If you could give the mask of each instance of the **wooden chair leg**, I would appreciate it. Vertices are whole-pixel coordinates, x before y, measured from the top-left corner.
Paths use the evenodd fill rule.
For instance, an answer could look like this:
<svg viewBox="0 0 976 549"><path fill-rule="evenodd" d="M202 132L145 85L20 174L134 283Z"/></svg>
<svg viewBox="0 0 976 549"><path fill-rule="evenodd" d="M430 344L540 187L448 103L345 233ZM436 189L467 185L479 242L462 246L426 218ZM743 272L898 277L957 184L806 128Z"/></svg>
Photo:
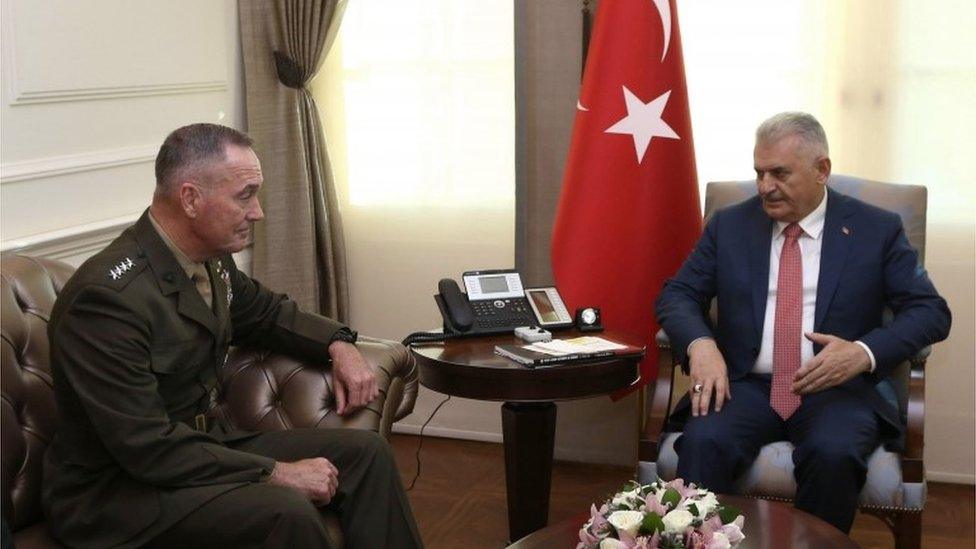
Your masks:
<svg viewBox="0 0 976 549"><path fill-rule="evenodd" d="M922 519L922 515L919 511L909 513L898 513L894 518L895 549L919 549L921 545Z"/></svg>

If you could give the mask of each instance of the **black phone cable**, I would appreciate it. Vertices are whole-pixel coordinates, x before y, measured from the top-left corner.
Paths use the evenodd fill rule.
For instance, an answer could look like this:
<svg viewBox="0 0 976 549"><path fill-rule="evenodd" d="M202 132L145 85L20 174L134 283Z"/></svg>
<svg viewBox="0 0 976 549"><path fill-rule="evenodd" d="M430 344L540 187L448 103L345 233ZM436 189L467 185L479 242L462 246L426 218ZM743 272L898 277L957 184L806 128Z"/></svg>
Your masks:
<svg viewBox="0 0 976 549"><path fill-rule="evenodd" d="M415 332L405 337L401 342L405 347L415 343L429 343L440 342L460 337L460 334L448 332L447 333L437 332Z"/></svg>
<svg viewBox="0 0 976 549"><path fill-rule="evenodd" d="M421 461L420 456L424 438L424 430L442 406L448 402L452 397L449 395L435 407L428 418L421 427L419 436L420 438L417 450L416 451L416 472L409 486L406 490L408 492L412 490L421 472Z"/></svg>

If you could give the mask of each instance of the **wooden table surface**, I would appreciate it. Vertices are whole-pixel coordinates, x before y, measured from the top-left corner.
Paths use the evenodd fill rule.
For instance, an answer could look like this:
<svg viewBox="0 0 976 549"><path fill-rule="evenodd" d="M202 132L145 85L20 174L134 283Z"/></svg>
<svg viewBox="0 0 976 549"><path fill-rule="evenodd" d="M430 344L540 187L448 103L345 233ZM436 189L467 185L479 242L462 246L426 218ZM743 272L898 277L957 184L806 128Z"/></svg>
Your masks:
<svg viewBox="0 0 976 549"><path fill-rule="evenodd" d="M745 538L737 549L827 548L834 549L857 548L857 544L833 526L814 516L794 508L791 504L729 495L719 495L719 502L737 507L745 518L743 530ZM578 515L528 535L509 547L509 549L554 549L575 547L579 540L578 532L589 516L589 511L583 511Z"/></svg>
<svg viewBox="0 0 976 549"><path fill-rule="evenodd" d="M429 389L453 396L484 400L502 401L502 420L509 522L509 539L518 539L545 526L548 518L556 413L555 401L604 395L629 387L639 379L638 363L642 356L613 357L571 362L536 368L529 368L494 353L495 344L526 344L511 334L497 336L485 336L454 339L439 343L410 346L419 366L420 382ZM620 334L602 332L592 335L631 345L635 344ZM554 333L556 338L567 338L582 335L574 330Z"/></svg>
<svg viewBox="0 0 976 549"><path fill-rule="evenodd" d="M583 398L604 395L629 386L638 380L637 363L641 357L619 358L615 357L566 363L536 368L529 368L494 353L494 347L499 344L520 345L526 343L511 334L461 338L433 344L415 344L411 348L420 367L420 381L427 388L449 395L475 399L511 402L542 402ZM584 335L594 335L626 344L637 345L631 338L610 331L586 334L572 330L553 333L555 337L562 339Z"/></svg>

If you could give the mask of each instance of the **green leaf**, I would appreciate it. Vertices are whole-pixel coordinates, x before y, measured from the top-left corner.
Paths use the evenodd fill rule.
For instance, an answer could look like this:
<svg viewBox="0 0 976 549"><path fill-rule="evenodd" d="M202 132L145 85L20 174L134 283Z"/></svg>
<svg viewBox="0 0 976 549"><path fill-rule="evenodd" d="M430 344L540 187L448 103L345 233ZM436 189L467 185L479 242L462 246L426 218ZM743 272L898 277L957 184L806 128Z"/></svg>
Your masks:
<svg viewBox="0 0 976 549"><path fill-rule="evenodd" d="M661 500L662 504L667 505L670 509L674 509L680 501L681 497L679 492L673 488L668 488L663 495Z"/></svg>
<svg viewBox="0 0 976 549"><path fill-rule="evenodd" d="M700 513L699 514L699 510L695 504L689 504L687 508L690 513L695 517L699 517Z"/></svg>
<svg viewBox="0 0 976 549"><path fill-rule="evenodd" d="M661 517L654 513L647 513L642 521L638 531L640 535L649 535L655 532L664 532L664 524Z"/></svg>
<svg viewBox="0 0 976 549"><path fill-rule="evenodd" d="M718 515L723 524L728 524L732 522L741 514L739 509L733 506L729 505L724 505L719 507L718 511Z"/></svg>

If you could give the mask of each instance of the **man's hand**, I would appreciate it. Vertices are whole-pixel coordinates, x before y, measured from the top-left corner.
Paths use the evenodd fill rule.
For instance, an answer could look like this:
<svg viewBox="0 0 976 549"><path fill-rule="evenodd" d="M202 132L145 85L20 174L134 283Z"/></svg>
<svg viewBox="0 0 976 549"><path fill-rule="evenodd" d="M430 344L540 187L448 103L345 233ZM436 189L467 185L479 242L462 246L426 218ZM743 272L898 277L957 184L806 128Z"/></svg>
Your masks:
<svg viewBox="0 0 976 549"><path fill-rule="evenodd" d="M726 399L731 400L730 387L728 382L727 367L723 357L714 340L708 337L694 342L689 349L691 384L690 394L691 398L691 410L693 416L707 415L713 394L715 398L715 412L720 411ZM700 383L703 389L699 392L694 392L694 386Z"/></svg>
<svg viewBox="0 0 976 549"><path fill-rule="evenodd" d="M333 375L336 396L337 412L340 416L365 406L379 395L375 373L355 345L342 341L333 341L329 346L328 350L333 364Z"/></svg>
<svg viewBox="0 0 976 549"><path fill-rule="evenodd" d="M301 491L315 506L323 506L328 504L332 499L338 487L338 470L330 461L324 458L312 458L291 463L278 461L268 481L271 484L290 487Z"/></svg>
<svg viewBox="0 0 976 549"><path fill-rule="evenodd" d="M822 334L813 332L804 334L810 341L823 346L820 352L808 361L796 372L791 389L795 394L808 394L839 385L862 373L870 370L871 362L867 352L859 345L832 335Z"/></svg>

